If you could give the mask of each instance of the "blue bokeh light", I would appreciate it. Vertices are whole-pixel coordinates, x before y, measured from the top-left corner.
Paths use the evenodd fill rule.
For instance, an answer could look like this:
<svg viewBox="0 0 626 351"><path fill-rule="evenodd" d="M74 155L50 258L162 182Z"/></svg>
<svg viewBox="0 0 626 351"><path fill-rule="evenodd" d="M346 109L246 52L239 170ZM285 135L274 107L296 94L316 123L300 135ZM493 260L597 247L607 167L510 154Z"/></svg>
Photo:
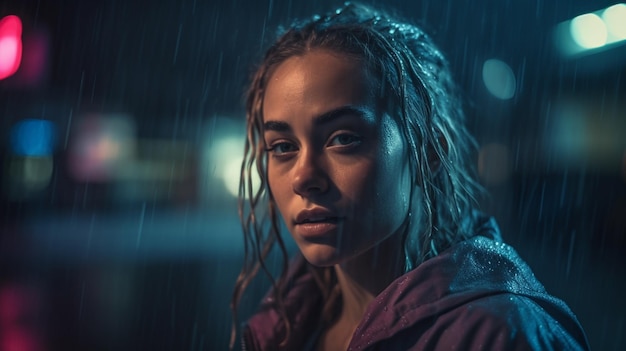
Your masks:
<svg viewBox="0 0 626 351"><path fill-rule="evenodd" d="M14 154L24 156L47 156L52 155L56 138L55 129L53 122L47 120L33 119L26 119L19 122L12 127L10 140L11 144L11 148Z"/></svg>

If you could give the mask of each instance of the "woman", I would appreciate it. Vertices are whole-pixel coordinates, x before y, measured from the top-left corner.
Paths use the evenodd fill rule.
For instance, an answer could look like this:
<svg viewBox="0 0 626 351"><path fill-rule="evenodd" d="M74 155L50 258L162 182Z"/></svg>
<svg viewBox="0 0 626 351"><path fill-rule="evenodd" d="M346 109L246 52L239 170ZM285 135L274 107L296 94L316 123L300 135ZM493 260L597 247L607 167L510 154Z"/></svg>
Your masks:
<svg viewBox="0 0 626 351"><path fill-rule="evenodd" d="M548 294L512 249L502 243L495 223L472 210L478 188L469 171L468 154L473 143L463 124L463 115L446 60L430 40L419 28L394 20L370 8L349 3L334 13L291 26L270 48L252 80L247 99L247 138L240 191L247 260L237 281L233 297L234 316L243 291L260 268L267 273L274 285L259 309L243 328L242 337L245 350L280 350L533 349L586 349L586 336L568 306ZM276 243L283 254L284 270L275 280L266 268L266 258ZM299 254L288 261L279 215L299 248ZM262 185L255 187L251 178L260 175Z"/></svg>

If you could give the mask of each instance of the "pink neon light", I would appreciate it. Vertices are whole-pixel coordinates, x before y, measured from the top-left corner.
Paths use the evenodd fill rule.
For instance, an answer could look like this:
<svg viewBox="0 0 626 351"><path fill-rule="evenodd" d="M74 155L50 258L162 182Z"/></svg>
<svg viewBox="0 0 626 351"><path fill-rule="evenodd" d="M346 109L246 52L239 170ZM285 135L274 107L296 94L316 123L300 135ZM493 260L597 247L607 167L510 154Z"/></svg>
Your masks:
<svg viewBox="0 0 626 351"><path fill-rule="evenodd" d="M22 23L18 16L10 15L0 19L0 80L8 77L14 74L18 69L20 65L22 54L22 41L21 37L22 31Z"/></svg>

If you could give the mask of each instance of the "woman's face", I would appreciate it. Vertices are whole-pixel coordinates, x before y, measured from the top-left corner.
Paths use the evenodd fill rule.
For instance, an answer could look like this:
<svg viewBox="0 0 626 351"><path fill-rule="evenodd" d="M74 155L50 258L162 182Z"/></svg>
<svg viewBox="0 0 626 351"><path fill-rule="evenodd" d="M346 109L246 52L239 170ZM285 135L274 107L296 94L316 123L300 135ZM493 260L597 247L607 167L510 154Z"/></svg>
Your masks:
<svg viewBox="0 0 626 351"><path fill-rule="evenodd" d="M399 127L392 117L378 107L377 84L369 77L366 69L358 60L326 50L312 50L301 56L291 57L278 66L269 79L263 103L264 140L268 151L267 174L271 194L289 230L302 253L309 262L318 266L328 266L345 262L375 247L385 239L399 236L408 213L411 181L408 169L408 156Z"/></svg>

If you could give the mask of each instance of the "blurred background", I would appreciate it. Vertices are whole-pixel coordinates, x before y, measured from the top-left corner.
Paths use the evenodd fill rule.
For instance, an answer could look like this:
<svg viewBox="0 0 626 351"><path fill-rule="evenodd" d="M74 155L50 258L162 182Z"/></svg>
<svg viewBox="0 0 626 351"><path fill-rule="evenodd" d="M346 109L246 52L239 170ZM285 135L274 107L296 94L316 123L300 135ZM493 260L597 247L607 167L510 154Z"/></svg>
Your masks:
<svg viewBox="0 0 626 351"><path fill-rule="evenodd" d="M63 350L226 350L231 323L228 305L233 284L240 267L243 250L235 195L243 142L243 92L253 67L281 24L340 6L340 1L299 2L286 0L167 0L152 2L136 0L0 0L0 351ZM595 350L622 350L626 348L626 300L621 297L626 285L626 21L626 5L608 1L500 1L374 1L423 26L446 53L465 95L469 126L480 144L475 166L490 195L481 200L482 209L498 218L506 241L515 246L550 292L566 301L578 316ZM260 280L243 300L241 317L245 320L268 285Z"/></svg>

